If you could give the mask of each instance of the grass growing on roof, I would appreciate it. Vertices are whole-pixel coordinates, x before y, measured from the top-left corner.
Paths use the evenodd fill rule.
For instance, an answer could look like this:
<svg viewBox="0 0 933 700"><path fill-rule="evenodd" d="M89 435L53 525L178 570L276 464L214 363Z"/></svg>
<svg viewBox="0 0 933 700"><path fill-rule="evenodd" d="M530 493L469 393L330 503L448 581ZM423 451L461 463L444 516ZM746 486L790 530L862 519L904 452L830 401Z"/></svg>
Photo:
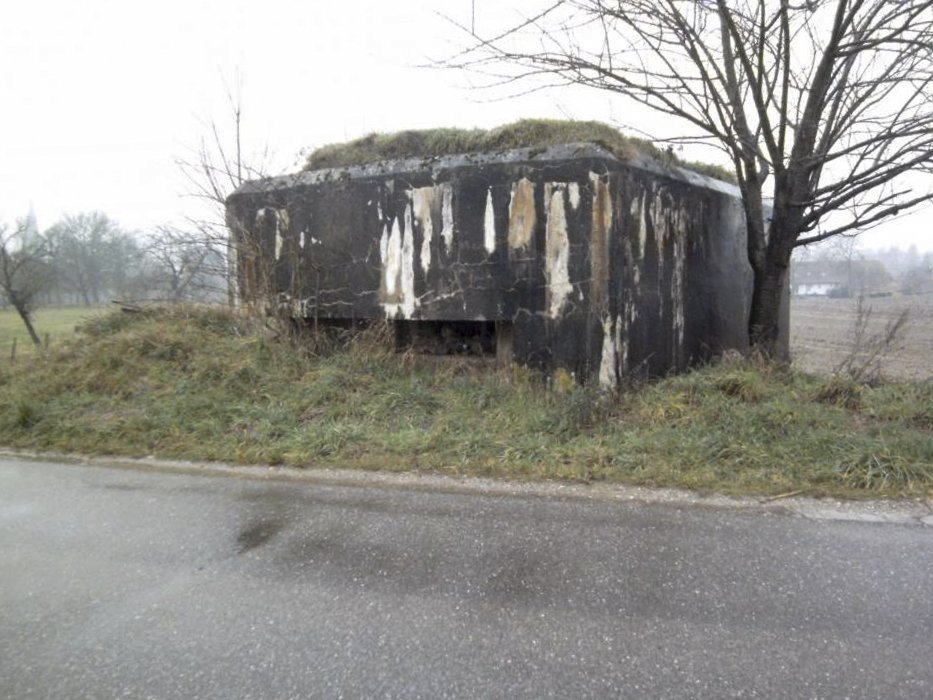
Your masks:
<svg viewBox="0 0 933 700"><path fill-rule="evenodd" d="M109 314L89 321L73 341L15 367L0 365L0 444L33 449L317 467L344 467L527 479L563 479L681 487L730 493L778 494L794 491L841 496L929 496L933 490L933 395L929 384L892 384L860 390L858 403L834 399L826 380L779 367L734 358L679 376L637 386L610 400L591 389L570 386L564 393L548 389L537 374L517 367L507 372L487 364L395 354L384 336L371 330L355 337L341 351L313 352L313 343L277 337L225 309L153 308L139 314Z"/></svg>
<svg viewBox="0 0 933 700"><path fill-rule="evenodd" d="M421 130L408 130L387 134L373 133L350 142L326 145L315 150L307 156L304 170L358 166L386 160L406 158L430 158L468 153L495 152L525 148L542 148L565 143L587 142L597 144L622 159L629 159L640 154L687 168L723 180L734 181L734 176L726 169L719 166L699 163L686 163L667 153L662 153L652 141L630 137L603 122L535 119L525 119L489 130L445 128Z"/></svg>

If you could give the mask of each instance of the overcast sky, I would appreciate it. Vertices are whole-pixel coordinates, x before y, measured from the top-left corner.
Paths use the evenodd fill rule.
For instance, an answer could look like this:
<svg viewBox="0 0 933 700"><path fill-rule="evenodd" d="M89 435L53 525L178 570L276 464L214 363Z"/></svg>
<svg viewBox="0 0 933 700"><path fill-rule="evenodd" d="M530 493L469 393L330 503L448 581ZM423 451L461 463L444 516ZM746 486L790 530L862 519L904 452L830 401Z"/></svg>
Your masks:
<svg viewBox="0 0 933 700"><path fill-rule="evenodd" d="M654 119L607 95L562 89L492 102L491 95L469 88L470 75L417 67L455 50L466 38L437 12L469 24L472 0L262 0L162 0L158 3L135 0L29 0L0 4L0 26L5 27L0 47L0 221L10 222L33 207L44 230L65 213L100 210L129 229L139 230L183 218L192 208L175 162L192 155L212 118L222 125L227 118L226 87L241 89L247 150L259 151L266 143L273 154L272 169L275 173L298 169L298 151L379 131L442 126L490 127L524 117L594 119L649 128ZM932 210L892 223L862 243L870 247L916 244L921 250L933 249L933 239L925 223ZM477 29L501 27L538 0L475 0ZM711 160L714 152L688 155Z"/></svg>

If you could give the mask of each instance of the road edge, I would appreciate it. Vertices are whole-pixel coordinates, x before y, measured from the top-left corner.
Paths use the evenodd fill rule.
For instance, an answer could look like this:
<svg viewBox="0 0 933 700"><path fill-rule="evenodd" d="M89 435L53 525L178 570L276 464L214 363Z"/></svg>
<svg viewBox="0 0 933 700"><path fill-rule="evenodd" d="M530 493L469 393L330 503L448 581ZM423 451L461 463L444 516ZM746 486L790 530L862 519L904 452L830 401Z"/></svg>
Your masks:
<svg viewBox="0 0 933 700"><path fill-rule="evenodd" d="M0 448L0 459L33 462L59 462L74 465L191 475L306 483L327 486L387 489L487 496L520 497L663 505L793 516L816 520L895 524L933 527L933 499L848 501L791 494L784 496L733 496L700 493L681 489L602 483L585 484L553 481L522 481L436 475L408 472L387 472L316 468L300 469L292 467L260 465L233 465L221 462L170 460L151 457L139 458L31 451Z"/></svg>

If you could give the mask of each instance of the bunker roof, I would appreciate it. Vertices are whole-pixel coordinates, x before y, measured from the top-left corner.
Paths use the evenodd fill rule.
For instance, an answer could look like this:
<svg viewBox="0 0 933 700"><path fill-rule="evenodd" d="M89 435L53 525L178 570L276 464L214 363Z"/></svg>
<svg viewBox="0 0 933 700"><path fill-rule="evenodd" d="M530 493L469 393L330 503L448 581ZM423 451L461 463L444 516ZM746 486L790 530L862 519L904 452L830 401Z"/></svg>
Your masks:
<svg viewBox="0 0 933 700"><path fill-rule="evenodd" d="M304 186L388 177L427 171L437 172L496 164L537 163L591 159L622 163L635 168L734 196L740 196L731 173L719 166L682 162L671 153L661 151L649 141L627 137L617 130L603 123L542 120L523 120L491 131L446 129L400 132L388 135L372 135L346 143L326 146L310 154L302 172L244 182L230 197L257 195Z"/></svg>
<svg viewBox="0 0 933 700"><path fill-rule="evenodd" d="M492 153L471 153L443 156L382 160L363 165L330 168L296 173L244 182L227 200L232 200L242 196L262 195L275 191L282 191L304 186L343 183L374 178L389 178L399 175L410 177L412 173L430 171L434 173L497 164L563 162L586 159L621 162L641 170L738 197L739 191L736 185L711 176L701 174L692 169L670 164L638 153L623 160L600 145L580 142L559 144L546 147L528 147Z"/></svg>
<svg viewBox="0 0 933 700"><path fill-rule="evenodd" d="M551 147L567 144L594 144L621 160L635 160L650 159L690 170L720 180L734 182L734 175L725 168L709 164L682 161L671 152L663 152L653 142L628 136L613 127L598 121L524 119L489 130L445 128L422 130L407 130L389 134L373 133L349 142L326 145L313 151L307 156L303 171L365 166L380 162L413 159L434 159L467 154L491 154L528 149L533 157Z"/></svg>

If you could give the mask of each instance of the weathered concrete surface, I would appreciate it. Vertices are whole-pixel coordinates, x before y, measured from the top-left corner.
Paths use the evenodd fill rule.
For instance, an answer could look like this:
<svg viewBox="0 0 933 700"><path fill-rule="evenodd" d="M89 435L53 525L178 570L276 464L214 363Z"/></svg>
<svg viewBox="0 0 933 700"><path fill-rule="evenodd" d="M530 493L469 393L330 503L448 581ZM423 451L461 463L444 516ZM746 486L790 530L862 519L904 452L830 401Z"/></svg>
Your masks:
<svg viewBox="0 0 933 700"><path fill-rule="evenodd" d="M0 459L0 697L21 700L88 697L306 698L613 698L926 699L932 696L933 550L929 526L800 519L769 511L699 507L685 503L614 502L534 496L466 495L108 469Z"/></svg>
<svg viewBox="0 0 933 700"><path fill-rule="evenodd" d="M244 300L268 296L296 317L323 319L400 319L406 321L487 321L508 332L514 360L550 372L561 368L579 380L614 386L631 375L661 375L707 358L728 348L745 349L752 273L746 255L744 216L736 187L677 168L665 168L647 159L623 161L597 146L578 143L538 152L528 149L497 154L389 162L370 167L311 172L245 184L227 200L231 229L240 242L239 283Z"/></svg>

